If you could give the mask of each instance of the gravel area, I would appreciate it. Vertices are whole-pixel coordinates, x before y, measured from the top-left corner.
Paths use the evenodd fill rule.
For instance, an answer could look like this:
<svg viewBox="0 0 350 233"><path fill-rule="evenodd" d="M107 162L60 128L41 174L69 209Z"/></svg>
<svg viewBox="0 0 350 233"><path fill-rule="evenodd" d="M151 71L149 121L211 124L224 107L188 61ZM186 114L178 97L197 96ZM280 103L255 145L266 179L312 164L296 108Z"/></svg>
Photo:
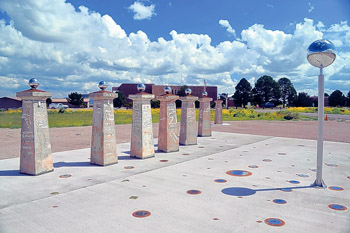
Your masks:
<svg viewBox="0 0 350 233"><path fill-rule="evenodd" d="M227 132L258 135L307 139L317 139L317 121L232 121L230 122L226 122L222 125L213 125L212 128L213 131ZM52 149L53 152L65 151L86 148L90 147L91 133L91 126L86 126L84 127L54 128L50 128L50 134ZM20 129L10 129L0 128L0 160L3 159L19 157L20 151ZM324 140L329 141L350 143L350 121L326 121L324 127ZM131 125L116 125L117 139L117 143L130 142ZM154 137L158 137L158 124L153 124Z"/></svg>

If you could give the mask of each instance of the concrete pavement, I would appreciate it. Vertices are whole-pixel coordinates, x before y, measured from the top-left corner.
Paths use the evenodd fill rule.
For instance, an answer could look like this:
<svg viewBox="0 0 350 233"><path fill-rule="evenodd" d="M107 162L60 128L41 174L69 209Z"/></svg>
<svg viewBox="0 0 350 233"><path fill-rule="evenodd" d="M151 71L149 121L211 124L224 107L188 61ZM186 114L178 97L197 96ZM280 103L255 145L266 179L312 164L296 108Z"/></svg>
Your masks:
<svg viewBox="0 0 350 233"><path fill-rule="evenodd" d="M350 143L324 142L324 165L323 175L325 183L336 190L311 188L308 186L315 180L316 154L316 140L308 140L218 132L213 132L213 137L199 137L197 146L180 146L180 152L166 153L157 152L155 157L145 160L129 159L130 143L118 144L119 164L103 167L90 165L89 158L90 148L78 150L53 153L55 171L41 176L29 176L19 174L19 158L0 160L0 232L153 232L344 232L350 232ZM150 211L134 213L139 210Z"/></svg>

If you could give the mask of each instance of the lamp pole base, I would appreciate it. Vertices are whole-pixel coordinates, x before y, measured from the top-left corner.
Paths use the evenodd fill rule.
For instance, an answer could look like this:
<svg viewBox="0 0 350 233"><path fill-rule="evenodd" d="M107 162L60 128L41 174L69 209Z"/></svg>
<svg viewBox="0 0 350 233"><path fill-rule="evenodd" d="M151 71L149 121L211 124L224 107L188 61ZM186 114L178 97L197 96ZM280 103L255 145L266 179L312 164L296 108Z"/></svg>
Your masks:
<svg viewBox="0 0 350 233"><path fill-rule="evenodd" d="M327 186L323 180L322 179L320 180L315 180L315 182L309 186L312 186L310 187L321 188L327 188Z"/></svg>

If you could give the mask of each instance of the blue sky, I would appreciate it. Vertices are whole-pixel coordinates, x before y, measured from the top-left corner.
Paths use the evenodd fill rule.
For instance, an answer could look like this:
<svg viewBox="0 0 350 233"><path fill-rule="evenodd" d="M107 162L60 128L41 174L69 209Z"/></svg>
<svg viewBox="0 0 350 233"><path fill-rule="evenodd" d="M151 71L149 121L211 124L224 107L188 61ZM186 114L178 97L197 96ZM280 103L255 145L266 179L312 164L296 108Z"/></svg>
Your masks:
<svg viewBox="0 0 350 233"><path fill-rule="evenodd" d="M337 89L342 90L344 94L350 91L350 0L321 0L315 1L289 0L246 0L242 1L222 0L178 0L174 1L160 0L135 1L129 0L0 0L0 79L5 83L0 89L0 96L15 96L15 92L26 89L28 80L35 76L41 83L40 88L52 92L54 97L65 97L72 91L87 93L97 90L97 83L103 79L110 84L109 89L124 82L189 85L202 85L205 78L209 85L218 85L218 91L233 94L235 85L244 77L253 84L260 76L269 75L276 80L282 77L290 78L298 92L304 91L312 95L317 94L317 81L318 69L310 65L306 59L307 47L315 40L323 38L329 39L335 44L337 51L337 58L333 65L325 69L325 91L329 93Z"/></svg>

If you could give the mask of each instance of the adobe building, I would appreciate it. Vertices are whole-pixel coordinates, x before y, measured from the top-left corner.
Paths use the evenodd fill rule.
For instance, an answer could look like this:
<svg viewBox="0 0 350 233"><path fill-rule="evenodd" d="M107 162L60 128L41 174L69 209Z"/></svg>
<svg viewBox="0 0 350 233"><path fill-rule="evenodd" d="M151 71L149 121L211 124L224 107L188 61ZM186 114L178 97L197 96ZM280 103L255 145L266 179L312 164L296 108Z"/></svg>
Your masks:
<svg viewBox="0 0 350 233"><path fill-rule="evenodd" d="M161 85L149 84L145 84L145 88L146 86L145 92L157 96L164 94L164 87L169 86L171 89L171 94L177 95L183 85ZM138 93L137 88L138 83L124 83L117 87L112 87L112 92L117 92L121 91L126 97L130 95L132 95ZM206 90L208 94L208 98L209 97L213 99L212 104L216 99L217 101L217 86L206 86ZM204 86L189 86L185 85L192 90L192 94L193 96L202 97L202 93L204 89ZM127 103L132 102L130 99L127 99Z"/></svg>

